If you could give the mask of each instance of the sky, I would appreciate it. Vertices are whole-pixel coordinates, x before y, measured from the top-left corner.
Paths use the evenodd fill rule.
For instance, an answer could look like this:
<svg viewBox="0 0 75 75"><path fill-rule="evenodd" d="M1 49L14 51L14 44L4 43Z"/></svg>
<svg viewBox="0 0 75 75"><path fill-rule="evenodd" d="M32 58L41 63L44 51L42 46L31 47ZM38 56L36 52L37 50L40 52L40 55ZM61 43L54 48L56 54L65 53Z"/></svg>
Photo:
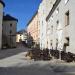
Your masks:
<svg viewBox="0 0 75 75"><path fill-rule="evenodd" d="M5 4L4 12L5 14L9 14L14 17L18 19L17 30L18 31L22 29L25 29L27 25L27 24L32 17L34 15L38 8L41 1L42 0L4 0Z"/></svg>

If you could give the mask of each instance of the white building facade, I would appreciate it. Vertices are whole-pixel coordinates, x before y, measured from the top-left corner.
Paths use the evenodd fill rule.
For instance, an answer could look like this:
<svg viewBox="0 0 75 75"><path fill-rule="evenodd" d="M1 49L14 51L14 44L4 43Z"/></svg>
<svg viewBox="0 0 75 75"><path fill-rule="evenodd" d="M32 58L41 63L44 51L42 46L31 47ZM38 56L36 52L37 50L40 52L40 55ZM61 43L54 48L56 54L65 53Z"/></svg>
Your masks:
<svg viewBox="0 0 75 75"><path fill-rule="evenodd" d="M39 18L40 32L40 48L43 49L47 48L47 37L48 39L47 34L47 25L46 18L49 13L49 12L51 9L55 1L56 0L42 0L42 2L41 2L38 10Z"/></svg>
<svg viewBox="0 0 75 75"><path fill-rule="evenodd" d="M56 0L56 1L49 14L46 19L47 23L47 27L49 27L49 36L48 45L50 48L51 49L57 49L61 51L64 50L62 51L68 52L75 53L75 34L74 36L75 30L75 24L74 26L75 22L75 8L74 10L75 5L75 1L73 0Z"/></svg>
<svg viewBox="0 0 75 75"><path fill-rule="evenodd" d="M40 49L42 49L46 48L46 22L45 18L46 18L45 14L46 10L45 11L46 6L46 2L42 1L39 7L38 14L39 12L39 18L40 30Z"/></svg>
<svg viewBox="0 0 75 75"><path fill-rule="evenodd" d="M27 31L23 30L20 31L18 31L16 35L16 42L18 43L24 41L26 44L27 38L27 34L28 36Z"/></svg>

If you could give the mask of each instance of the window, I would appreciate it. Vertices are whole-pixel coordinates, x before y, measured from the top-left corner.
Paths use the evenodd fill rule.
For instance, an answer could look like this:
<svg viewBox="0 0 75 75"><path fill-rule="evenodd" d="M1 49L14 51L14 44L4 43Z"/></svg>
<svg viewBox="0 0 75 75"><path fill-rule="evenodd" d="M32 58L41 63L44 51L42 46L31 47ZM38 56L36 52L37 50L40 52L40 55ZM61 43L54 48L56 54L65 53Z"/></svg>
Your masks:
<svg viewBox="0 0 75 75"><path fill-rule="evenodd" d="M42 27L43 25L43 20L42 22Z"/></svg>
<svg viewBox="0 0 75 75"><path fill-rule="evenodd" d="M42 35L43 37L43 32Z"/></svg>
<svg viewBox="0 0 75 75"><path fill-rule="evenodd" d="M51 34L53 34L53 26L51 26Z"/></svg>
<svg viewBox="0 0 75 75"><path fill-rule="evenodd" d="M57 20L57 26L59 24L59 20Z"/></svg>
<svg viewBox="0 0 75 75"><path fill-rule="evenodd" d="M51 45L51 49L53 49L53 45L52 47L53 43L53 40L49 41L51 42L50 45Z"/></svg>
<svg viewBox="0 0 75 75"><path fill-rule="evenodd" d="M56 23L56 30L58 30L59 22L59 20L57 20Z"/></svg>
<svg viewBox="0 0 75 75"><path fill-rule="evenodd" d="M56 14L60 13L59 12L59 8L56 9Z"/></svg>
<svg viewBox="0 0 75 75"><path fill-rule="evenodd" d="M68 10L65 14L65 25L69 25L69 12Z"/></svg>
<svg viewBox="0 0 75 75"><path fill-rule="evenodd" d="M50 42L51 47L52 45L53 40L50 40L51 44Z"/></svg>
<svg viewBox="0 0 75 75"><path fill-rule="evenodd" d="M58 45L58 39L56 39L56 45Z"/></svg>
<svg viewBox="0 0 75 75"><path fill-rule="evenodd" d="M12 27L12 24L10 24L10 27Z"/></svg>
<svg viewBox="0 0 75 75"><path fill-rule="evenodd" d="M57 51L58 43L58 39L56 39L56 49Z"/></svg>
<svg viewBox="0 0 75 75"><path fill-rule="evenodd" d="M48 46L48 42L47 40L47 44Z"/></svg>
<svg viewBox="0 0 75 75"><path fill-rule="evenodd" d="M66 45L69 46L69 37L66 37L66 41L67 41Z"/></svg>

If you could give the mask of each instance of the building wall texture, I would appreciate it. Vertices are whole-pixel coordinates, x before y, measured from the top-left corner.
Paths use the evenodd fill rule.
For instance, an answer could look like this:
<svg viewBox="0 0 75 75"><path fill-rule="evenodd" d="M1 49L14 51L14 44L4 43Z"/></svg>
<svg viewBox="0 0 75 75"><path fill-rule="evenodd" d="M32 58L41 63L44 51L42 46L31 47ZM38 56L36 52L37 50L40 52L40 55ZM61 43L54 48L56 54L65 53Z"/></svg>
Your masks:
<svg viewBox="0 0 75 75"><path fill-rule="evenodd" d="M2 46L2 25L3 13L3 5L0 1L0 49Z"/></svg>
<svg viewBox="0 0 75 75"><path fill-rule="evenodd" d="M17 28L17 21L11 21L7 20L9 21L3 21L3 39L4 37L3 41L3 45L8 45L10 47L16 47L16 34L17 30L16 32ZM4 41L4 39L5 39L5 40Z"/></svg>
<svg viewBox="0 0 75 75"><path fill-rule="evenodd" d="M39 20L40 24L39 22L40 28L40 48L43 49L47 48L47 37L48 39L47 34L47 25L46 18L49 13L49 12L51 9L55 1L56 0L43 0L40 4L38 11L39 15Z"/></svg>
<svg viewBox="0 0 75 75"><path fill-rule="evenodd" d="M73 0L60 0L59 4L56 6L54 12L52 12L50 16L48 14L49 17L47 21L47 27L50 27L48 28L49 30L49 35L48 39L49 37L48 44L48 48L52 49L53 47L53 49L64 50L67 52L70 52L75 53L75 34L74 36L75 28L75 24L74 26L75 22L75 8L74 10L75 5L75 1ZM70 24L66 25L66 13L69 12L68 15L69 13L69 23ZM66 47L65 44L68 44ZM67 39L68 37L68 41Z"/></svg>
<svg viewBox="0 0 75 75"><path fill-rule="evenodd" d="M33 39L33 40L35 43L36 44L40 43L39 42L39 30L38 17L38 11L33 17L31 21L29 23L27 29L27 31Z"/></svg>

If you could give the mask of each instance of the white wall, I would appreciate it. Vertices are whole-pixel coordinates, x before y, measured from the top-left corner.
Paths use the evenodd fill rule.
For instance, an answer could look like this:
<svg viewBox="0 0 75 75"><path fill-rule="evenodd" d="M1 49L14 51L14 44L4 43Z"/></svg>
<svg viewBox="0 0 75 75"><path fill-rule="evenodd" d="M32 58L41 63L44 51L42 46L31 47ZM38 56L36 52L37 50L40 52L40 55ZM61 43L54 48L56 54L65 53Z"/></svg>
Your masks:
<svg viewBox="0 0 75 75"><path fill-rule="evenodd" d="M75 0L68 0L68 1L65 5L65 0L61 0L61 1L57 7L56 9L59 8L59 12L60 13L56 14L56 10L53 12L52 17L53 15L53 20L51 20L51 16L48 21L48 25L50 28L51 29L52 24L53 26L53 34L50 34L50 40L53 40L53 47L55 50L56 46L56 40L58 37L58 48L59 50L63 50L63 46L65 42L65 38L68 37L69 37L70 41L69 42L69 46L67 46L66 51L67 52L75 53L75 34L74 36L75 30L75 7L74 9L75 5ZM70 20L70 24L67 26L65 26L65 14L69 9L70 14L69 18ZM56 23L58 19L59 23L58 30L56 30L57 23Z"/></svg>
<svg viewBox="0 0 75 75"><path fill-rule="evenodd" d="M39 20L40 24L39 22L40 26L40 48L42 49L46 48L46 25L45 14L46 10L45 12L46 4L45 3L47 2L42 1L42 2L39 7L38 14L39 12Z"/></svg>
<svg viewBox="0 0 75 75"><path fill-rule="evenodd" d="M48 41L47 32L47 25L46 18L49 13L49 12L51 9L56 0L43 0L40 5L39 8L38 12L39 14L40 28L40 48L42 49L47 48L47 39Z"/></svg>

